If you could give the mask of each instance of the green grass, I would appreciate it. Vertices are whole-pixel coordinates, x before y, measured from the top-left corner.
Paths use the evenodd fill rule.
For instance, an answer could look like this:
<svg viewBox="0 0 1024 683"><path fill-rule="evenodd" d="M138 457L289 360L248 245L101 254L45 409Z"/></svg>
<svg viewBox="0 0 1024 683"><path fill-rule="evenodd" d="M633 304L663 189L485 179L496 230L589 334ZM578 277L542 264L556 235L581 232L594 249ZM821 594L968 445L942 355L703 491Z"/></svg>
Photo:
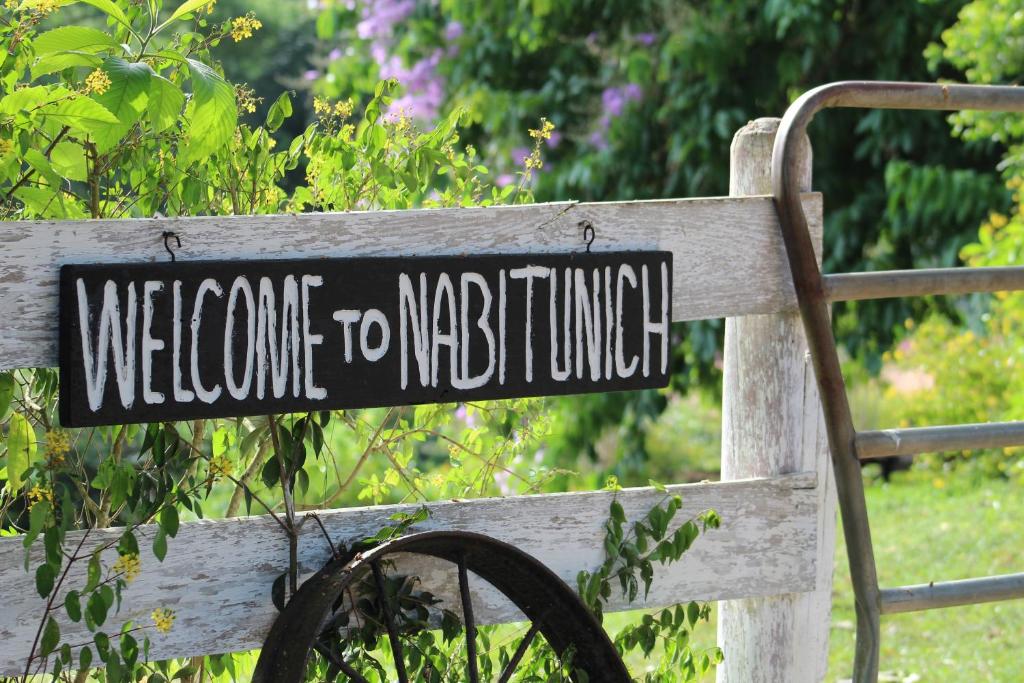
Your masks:
<svg viewBox="0 0 1024 683"><path fill-rule="evenodd" d="M991 479L970 480L966 474L940 477L924 472L897 473L890 484L867 483L867 495L880 582L883 587L1024 571L1024 493L1020 485ZM1019 600L882 617L881 680L920 683L956 681L1014 683L1024 680L1024 600ZM835 564L828 683L848 680L852 673L854 638L853 597L842 534L840 529ZM693 644L699 649L715 643L715 623L698 625ZM605 620L612 631L629 620L627 615L615 614ZM634 673L643 672L644 662L635 656L628 662Z"/></svg>
<svg viewBox="0 0 1024 683"><path fill-rule="evenodd" d="M893 483L868 485L867 496L880 584L885 587L1024 571L1024 497L1019 484L987 479L970 481L966 475L936 477L922 471L893 476ZM890 681L1021 681L1024 677L1024 600L887 616L882 618L881 669ZM828 682L848 679L852 670L854 638L853 598L841 531L835 563L832 624Z"/></svg>

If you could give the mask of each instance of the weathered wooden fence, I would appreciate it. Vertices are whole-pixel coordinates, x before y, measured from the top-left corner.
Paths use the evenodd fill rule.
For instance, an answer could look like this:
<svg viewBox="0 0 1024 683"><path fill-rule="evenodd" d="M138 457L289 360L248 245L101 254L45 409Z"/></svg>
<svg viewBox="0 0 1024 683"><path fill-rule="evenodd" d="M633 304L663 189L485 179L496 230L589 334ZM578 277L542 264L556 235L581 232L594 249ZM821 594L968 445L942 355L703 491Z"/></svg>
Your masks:
<svg viewBox="0 0 1024 683"><path fill-rule="evenodd" d="M733 145L732 197L617 203L562 203L509 207L309 215L19 223L5 224L0 241L0 369L53 366L57 359L57 276L62 263L135 262L167 258L160 235L170 229L182 237L179 258L192 260L567 251L583 249L580 224L588 220L596 232L593 251L660 249L674 254L673 320L727 318L722 479L729 481L673 487L684 496L684 514L712 507L721 512L723 527L702 537L681 563L657 575L647 606L692 600L723 600L718 629L726 657L720 681L819 681L825 674L834 536L834 507L819 408L777 219L767 186L775 120L760 120L739 131ZM288 541L269 517L257 517L184 523L164 563L145 556L143 574L127 589L118 620L138 620L160 606L178 612L174 630L153 637L153 658L185 657L258 647L274 617L270 586L288 563ZM423 528L475 530L515 544L543 561L567 581L599 563L610 493L597 492L438 503ZM35 592L33 577L24 570L24 552L20 538L0 539L0 674L21 671L45 605ZM338 540L352 540L377 530L393 509L378 507L321 512L327 531ZM320 567L330 551L312 524L303 529L299 544L301 567L306 574ZM517 620L516 610L492 593L474 595L478 620L492 623ZM452 577L439 564L410 567L438 595L458 595ZM627 515L637 517L663 495L649 488L620 493ZM803 200L818 245L821 237L822 197L808 193ZM91 531L85 546L104 543L115 530ZM76 625L64 624L61 633L73 637Z"/></svg>

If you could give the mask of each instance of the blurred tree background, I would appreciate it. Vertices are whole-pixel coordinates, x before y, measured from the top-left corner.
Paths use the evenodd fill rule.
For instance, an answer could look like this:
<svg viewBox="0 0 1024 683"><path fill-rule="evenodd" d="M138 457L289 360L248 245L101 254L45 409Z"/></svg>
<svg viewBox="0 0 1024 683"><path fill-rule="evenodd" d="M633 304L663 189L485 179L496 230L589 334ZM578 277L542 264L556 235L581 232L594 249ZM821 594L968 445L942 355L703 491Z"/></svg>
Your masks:
<svg viewBox="0 0 1024 683"><path fill-rule="evenodd" d="M224 46L221 54L228 76L248 83L269 103L282 88L306 93L283 137L301 132L314 95L364 102L379 78L395 77L405 90L391 107L426 125L457 108L466 111L472 124L462 138L477 149L499 185L517 183L530 146L526 131L544 116L557 126L532 181L537 201L572 199L590 201L721 195L727 193L729 145L734 132L753 117L780 115L796 95L823 82L852 78L906 80L964 79L965 61L924 54L957 19L962 0L896 3L868 0L670 2L666 0L495 0L485 3L468 0L317 0L310 3L220 0L214 13L230 16L254 9L266 26L255 42ZM954 140L942 115L905 112L831 111L810 129L815 153L814 186L826 196L826 269L831 272L956 265L960 248L972 240L989 210L1008 211L1012 200L996 169L1006 141L986 134ZM627 481L647 481L640 467L660 457L662 448L651 432L669 402L666 391L554 400L559 439L550 445L550 455L564 465L584 454ZM837 334L860 370L872 375L881 368L882 354L906 332L905 320L921 320L935 312L956 324L964 321L964 311L938 298L854 303L836 310ZM678 327L673 392L718 388L721 320ZM711 467L716 441L701 432L703 466ZM703 399L682 404L714 421L716 408Z"/></svg>
<svg viewBox="0 0 1024 683"><path fill-rule="evenodd" d="M256 12L264 27L252 41L223 43L214 50L231 80L248 83L260 98L252 118L259 121L282 90L296 91L295 113L275 135L285 145L314 119L313 96L352 100L358 110L381 78L397 78L402 88L391 109L427 127L457 109L467 113L461 143L475 147L497 186L521 183L531 146L527 132L544 116L557 126L543 153L543 167L530 173L535 199L597 201L721 195L727 193L729 145L734 132L752 118L781 115L798 94L820 83L845 79L1008 81L1016 77L1021 60L1006 51L1008 34L1018 29L1012 2L944 0L893 3L880 0L714 0L698 2L659 0L299 0L218 0L210 21ZM997 168L1004 152L1022 137L1006 117L959 117L954 124L957 140L943 116L930 113L835 110L810 128L815 155L814 185L826 198L825 269L832 272L957 265L959 250L976 238L978 226L990 212L1009 214L1014 201ZM563 467L595 466L598 478L612 472L628 483L645 483L648 476L679 476L658 466L685 436L665 439L666 425L685 422L693 476L717 468L717 399L720 377L721 320L678 326L672 391L574 397L549 401L557 426L547 456ZM886 352L917 322L936 316L954 327L975 324L987 309L984 303L927 298L849 304L836 309L836 331L850 358L850 373L863 379L879 373ZM304 182L301 165L284 182L293 186ZM700 396L681 398L695 388Z"/></svg>

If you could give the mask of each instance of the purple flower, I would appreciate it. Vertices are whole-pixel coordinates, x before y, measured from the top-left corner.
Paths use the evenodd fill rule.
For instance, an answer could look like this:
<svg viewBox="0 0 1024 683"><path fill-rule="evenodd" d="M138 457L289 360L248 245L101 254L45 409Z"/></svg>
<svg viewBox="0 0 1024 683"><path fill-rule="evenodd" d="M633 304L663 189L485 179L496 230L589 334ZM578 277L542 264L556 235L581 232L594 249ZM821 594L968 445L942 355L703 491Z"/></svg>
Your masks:
<svg viewBox="0 0 1024 683"><path fill-rule="evenodd" d="M636 101L641 99L643 94L641 86L635 83L628 83L623 89L623 95L627 101Z"/></svg>
<svg viewBox="0 0 1024 683"><path fill-rule="evenodd" d="M457 40L463 35L464 29L461 23L457 21L449 21L445 28L445 39L450 42Z"/></svg>
<svg viewBox="0 0 1024 683"><path fill-rule="evenodd" d="M528 148L522 147L518 147L511 150L511 155L513 162L516 166L522 166L527 158L530 156L531 152Z"/></svg>
<svg viewBox="0 0 1024 683"><path fill-rule="evenodd" d="M329 52L328 56L328 60L333 62L341 58L343 54L341 49L336 47Z"/></svg>
<svg viewBox="0 0 1024 683"><path fill-rule="evenodd" d="M551 132L549 137L546 141L547 146L553 149L558 147L560 145L563 136L561 132L556 130Z"/></svg>
<svg viewBox="0 0 1024 683"><path fill-rule="evenodd" d="M384 43L375 40L371 45L370 50L371 55L376 62L380 65L383 65L388 59L388 50Z"/></svg>
<svg viewBox="0 0 1024 683"><path fill-rule="evenodd" d="M357 34L363 39L385 37L390 35L394 26L408 17L415 10L415 0L367 0L363 7L362 14L362 19L357 25Z"/></svg>
<svg viewBox="0 0 1024 683"><path fill-rule="evenodd" d="M602 93L602 104L605 112L605 116L613 118L621 115L627 103L641 99L643 94L642 87L635 83L630 83L625 86L619 87L608 87Z"/></svg>
<svg viewBox="0 0 1024 683"><path fill-rule="evenodd" d="M613 117L619 117L624 109L625 101L622 90L617 87L609 87L604 90L602 94L602 103L604 111L609 115Z"/></svg>
<svg viewBox="0 0 1024 683"><path fill-rule="evenodd" d="M647 32L649 33L641 33L634 36L637 42L648 46L653 44L656 40L656 34Z"/></svg>
<svg viewBox="0 0 1024 683"><path fill-rule="evenodd" d="M317 80L320 76L320 72L315 69L311 69L304 72L303 75L304 80L309 81L313 81Z"/></svg>
<svg viewBox="0 0 1024 683"><path fill-rule="evenodd" d="M600 151L605 151L609 147L607 139L603 130L599 130L592 132L588 139L591 145Z"/></svg>
<svg viewBox="0 0 1024 683"><path fill-rule="evenodd" d="M514 175L506 173L497 176L495 180L496 185L500 188L503 188L512 184L516 181Z"/></svg>

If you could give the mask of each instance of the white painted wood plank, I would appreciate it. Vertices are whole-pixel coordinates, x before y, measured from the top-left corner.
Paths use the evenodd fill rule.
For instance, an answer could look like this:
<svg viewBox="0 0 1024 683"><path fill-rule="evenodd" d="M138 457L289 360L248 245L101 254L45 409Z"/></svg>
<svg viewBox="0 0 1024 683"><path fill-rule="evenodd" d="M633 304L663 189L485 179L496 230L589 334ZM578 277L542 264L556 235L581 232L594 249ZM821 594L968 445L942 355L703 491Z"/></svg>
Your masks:
<svg viewBox="0 0 1024 683"><path fill-rule="evenodd" d="M121 612L104 626L113 633L125 619L148 625L150 612L158 606L177 611L175 626L169 634L151 633L154 660L258 648L276 614L270 600L271 583L287 566L287 540L280 528L267 516L184 523L161 564L144 550L142 575L126 590ZM671 490L684 498L679 522L713 506L723 517L722 527L701 537L680 563L657 571L648 606L672 604L693 599L710 600L806 591L815 587L817 523L816 476L805 473L769 479L673 486ZM415 530L454 529L482 532L515 545L540 559L574 587L578 570L596 568L603 559L602 539L612 493L592 492L450 502L431 504L432 517ZM34 577L24 571L21 538L0 539L0 580L5 596L0 612L0 675L21 670L45 604L35 592ZM326 511L320 515L334 541L352 541L376 532L399 507L384 506ZM422 577L424 587L448 598L457 614L457 579L451 567L421 560L401 566L404 572ZM317 570L329 557L329 550L314 521L304 525L298 545L303 575ZM485 586L473 596L478 622L489 623L517 620L517 610ZM628 489L617 494L629 519L638 519L665 496L652 489ZM117 529L92 531L87 543L90 548L119 536ZM73 642L89 640L81 625L62 624L62 633ZM84 565L74 575L68 587L84 584ZM146 538L153 530L147 528L139 535ZM613 609L628 607L619 600Z"/></svg>
<svg viewBox="0 0 1024 683"><path fill-rule="evenodd" d="M45 221L0 223L0 369L56 366L57 280L59 266L68 263L119 263L167 260L160 234L169 229L182 237L179 258L193 260L339 257L361 255L447 255L467 253L555 252L583 249L581 221L589 220L597 233L592 250L664 249L674 251L674 320L688 320L777 311L796 307L773 203L769 197L642 201L582 204L573 202L505 207L287 215L49 222ZM808 215L820 218L821 197L808 195ZM812 229L820 234L820 221L812 219Z"/></svg>
<svg viewBox="0 0 1024 683"><path fill-rule="evenodd" d="M820 401L799 312L729 317L726 322L723 392L722 480L767 477L795 471L818 472L817 509L819 516L816 552L818 571L815 590L795 595L770 596L723 602L719 608L718 641L726 660L716 671L718 683L817 683L825 678L827 665L835 528L835 492ZM732 144L730 191L735 194L754 194L770 190L770 160L779 119L757 119L737 131ZM801 168L804 186L809 188L811 172L810 146L807 142ZM820 235L813 237L820 251Z"/></svg>

